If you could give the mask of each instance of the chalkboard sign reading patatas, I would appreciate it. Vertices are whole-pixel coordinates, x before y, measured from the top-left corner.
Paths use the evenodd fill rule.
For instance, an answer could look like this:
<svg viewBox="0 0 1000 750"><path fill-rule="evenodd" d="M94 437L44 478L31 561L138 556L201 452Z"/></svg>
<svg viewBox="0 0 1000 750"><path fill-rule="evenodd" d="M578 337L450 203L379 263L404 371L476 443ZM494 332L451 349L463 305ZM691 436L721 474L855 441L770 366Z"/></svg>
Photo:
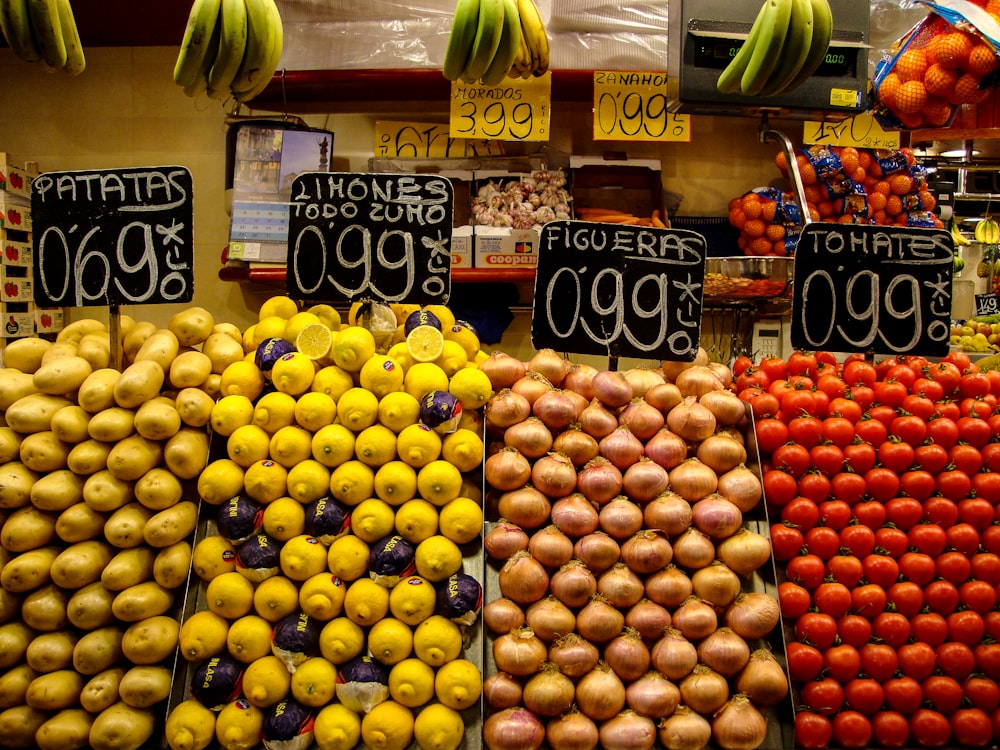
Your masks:
<svg viewBox="0 0 1000 750"><path fill-rule="evenodd" d="M796 248L791 335L792 346L802 349L942 356L948 353L952 290L953 241L944 230L914 227L810 223L803 229Z"/></svg>
<svg viewBox="0 0 1000 750"><path fill-rule="evenodd" d="M447 302L450 295L450 273L454 194L450 180L438 175L382 173L303 173L292 182L286 285L291 297L342 303L368 297L391 303L399 302L426 304Z"/></svg>
<svg viewBox="0 0 1000 750"><path fill-rule="evenodd" d="M585 354L693 361L699 348L705 266L707 251L705 237L692 231L594 222L560 220L548 223L542 228L536 274L531 336L534 347Z"/></svg>
<svg viewBox="0 0 1000 750"><path fill-rule="evenodd" d="M34 302L41 306L111 306L127 304L184 303L193 299L193 210L191 173L179 165L120 169L42 173L32 183L34 274Z"/></svg>

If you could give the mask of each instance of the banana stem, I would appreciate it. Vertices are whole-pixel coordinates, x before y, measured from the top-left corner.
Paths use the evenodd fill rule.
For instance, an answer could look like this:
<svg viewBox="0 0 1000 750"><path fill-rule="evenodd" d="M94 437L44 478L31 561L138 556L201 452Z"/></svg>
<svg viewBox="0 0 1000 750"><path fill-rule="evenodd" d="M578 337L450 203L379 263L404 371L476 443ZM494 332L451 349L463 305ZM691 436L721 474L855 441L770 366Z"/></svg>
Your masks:
<svg viewBox="0 0 1000 750"><path fill-rule="evenodd" d="M759 138L762 143L772 141L780 145L784 153L793 189L793 196L798 206L803 227L811 222L802 180L791 141L784 133L767 127L766 113L762 119Z"/></svg>

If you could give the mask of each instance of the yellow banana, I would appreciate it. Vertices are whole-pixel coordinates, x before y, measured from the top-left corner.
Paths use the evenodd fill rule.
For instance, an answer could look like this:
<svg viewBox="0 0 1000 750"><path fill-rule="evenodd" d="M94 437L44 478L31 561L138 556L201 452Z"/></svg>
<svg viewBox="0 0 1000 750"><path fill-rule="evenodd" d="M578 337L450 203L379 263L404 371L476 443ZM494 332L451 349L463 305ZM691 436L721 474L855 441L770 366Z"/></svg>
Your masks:
<svg viewBox="0 0 1000 750"><path fill-rule="evenodd" d="M0 29L12 50L18 58L26 62L38 62L42 59L41 54L34 40L32 35L27 4L27 0L0 0Z"/></svg>
<svg viewBox="0 0 1000 750"><path fill-rule="evenodd" d="M990 217L985 217L976 224L974 235L976 241L982 243L990 245L994 245L1000 243L1000 224L995 220Z"/></svg>
<svg viewBox="0 0 1000 750"><path fill-rule="evenodd" d="M86 65L84 52L73 12L69 0L57 0L59 16L67 57L63 70L75 76L85 71Z"/></svg>
<svg viewBox="0 0 1000 750"><path fill-rule="evenodd" d="M531 74L537 76L543 75L548 69L549 63L549 40L545 26L534 0L517 0L518 11L521 19L522 36L526 38L528 50L531 54Z"/></svg>
<svg viewBox="0 0 1000 750"><path fill-rule="evenodd" d="M462 80L470 83L479 81L493 58L499 45L503 28L504 6L504 0L480 0L480 6L477 24L477 30L470 57L461 76Z"/></svg>
<svg viewBox="0 0 1000 750"><path fill-rule="evenodd" d="M218 49L207 76L207 90L210 97L220 99L227 97L230 92L230 86L240 67L247 46L247 12L244 0L221 0L219 20L219 40Z"/></svg>
<svg viewBox="0 0 1000 750"><path fill-rule="evenodd" d="M194 0L188 19L180 49L173 73L173 81L184 88L195 85L206 59L214 59L212 44L218 23L221 0Z"/></svg>
<svg viewBox="0 0 1000 750"><path fill-rule="evenodd" d="M809 47L809 53L803 63L797 75L782 87L781 93L785 93L795 90L810 77L824 60L832 37L833 26L832 13L828 0L809 0L812 7L812 37Z"/></svg>
<svg viewBox="0 0 1000 750"><path fill-rule="evenodd" d="M788 32L791 16L792 0L765 0L763 17L761 21L761 30L754 45L753 52L741 79L740 87L743 94L750 96L757 95L766 83L777 64L781 50Z"/></svg>
<svg viewBox="0 0 1000 750"><path fill-rule="evenodd" d="M480 5L480 0L457 0L456 6L445 54L442 70L444 77L449 80L457 80L463 72L470 57L477 30Z"/></svg>
<svg viewBox="0 0 1000 750"><path fill-rule="evenodd" d="M268 27L270 31L268 53L261 68L258 72L256 82L249 90L241 91L234 91L234 97L237 101L244 102L250 101L263 91L271 81L278 68L283 48L283 25L279 10L274 0L263 0L268 19Z"/></svg>
<svg viewBox="0 0 1000 750"><path fill-rule="evenodd" d="M518 54L521 41L521 23L517 7L516 0L504 0L504 18L502 28L501 41L493 58L483 75L482 80L484 84L494 86L500 83L505 78Z"/></svg>
<svg viewBox="0 0 1000 750"><path fill-rule="evenodd" d="M956 246L957 247L971 244L970 240L964 236L960 230L957 222L953 221L951 228L951 235Z"/></svg>
<svg viewBox="0 0 1000 750"><path fill-rule="evenodd" d="M761 22L767 6L766 2L761 7L753 23L743 44L720 75L717 81L717 89L720 93L731 94L740 93L740 82L754 51L761 28Z"/></svg>
<svg viewBox="0 0 1000 750"><path fill-rule="evenodd" d="M812 38L813 13L811 0L792 0L789 25L780 54L779 61L764 87L759 92L761 96L768 96L784 92L785 86L798 75L809 54Z"/></svg>
<svg viewBox="0 0 1000 750"><path fill-rule="evenodd" d="M28 0L28 10L32 35L39 49L42 60L52 68L61 69L66 65L67 54L56 0Z"/></svg>
<svg viewBox="0 0 1000 750"><path fill-rule="evenodd" d="M507 74L508 77L513 79L522 78L529 78L531 75L531 54L528 48L523 27L523 17L522 24L520 41L517 54L513 63Z"/></svg>

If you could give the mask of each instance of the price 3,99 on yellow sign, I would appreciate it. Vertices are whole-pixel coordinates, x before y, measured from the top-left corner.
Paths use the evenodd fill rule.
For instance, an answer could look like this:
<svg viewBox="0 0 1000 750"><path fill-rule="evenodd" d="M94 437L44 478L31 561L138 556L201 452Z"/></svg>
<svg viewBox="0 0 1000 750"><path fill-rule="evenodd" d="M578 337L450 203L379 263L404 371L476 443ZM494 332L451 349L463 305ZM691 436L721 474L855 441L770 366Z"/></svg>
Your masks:
<svg viewBox="0 0 1000 750"><path fill-rule="evenodd" d="M666 141L689 142L691 138L690 129L690 116L668 112L667 74L662 72L610 71L594 71L593 140Z"/></svg>
<svg viewBox="0 0 1000 750"><path fill-rule="evenodd" d="M500 85L488 86L478 83L452 82L449 125L450 135L455 138L490 139L513 141L549 141L549 120L551 108L551 73L547 72L542 76L525 79L505 79Z"/></svg>

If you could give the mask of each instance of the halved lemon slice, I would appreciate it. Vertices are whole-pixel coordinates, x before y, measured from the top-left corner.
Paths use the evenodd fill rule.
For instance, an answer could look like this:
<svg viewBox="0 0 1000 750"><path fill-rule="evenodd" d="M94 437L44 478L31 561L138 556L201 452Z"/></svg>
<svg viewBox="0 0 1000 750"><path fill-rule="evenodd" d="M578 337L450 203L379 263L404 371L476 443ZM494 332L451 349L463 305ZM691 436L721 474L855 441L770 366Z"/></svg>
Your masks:
<svg viewBox="0 0 1000 750"><path fill-rule="evenodd" d="M407 351L415 362L432 362L440 356L444 347L444 337L440 330L430 325L419 325L411 330L406 339Z"/></svg>
<svg viewBox="0 0 1000 750"><path fill-rule="evenodd" d="M312 360L319 360L327 356L332 345L333 337L331 329L323 323L310 323L301 329L295 340L296 349Z"/></svg>

